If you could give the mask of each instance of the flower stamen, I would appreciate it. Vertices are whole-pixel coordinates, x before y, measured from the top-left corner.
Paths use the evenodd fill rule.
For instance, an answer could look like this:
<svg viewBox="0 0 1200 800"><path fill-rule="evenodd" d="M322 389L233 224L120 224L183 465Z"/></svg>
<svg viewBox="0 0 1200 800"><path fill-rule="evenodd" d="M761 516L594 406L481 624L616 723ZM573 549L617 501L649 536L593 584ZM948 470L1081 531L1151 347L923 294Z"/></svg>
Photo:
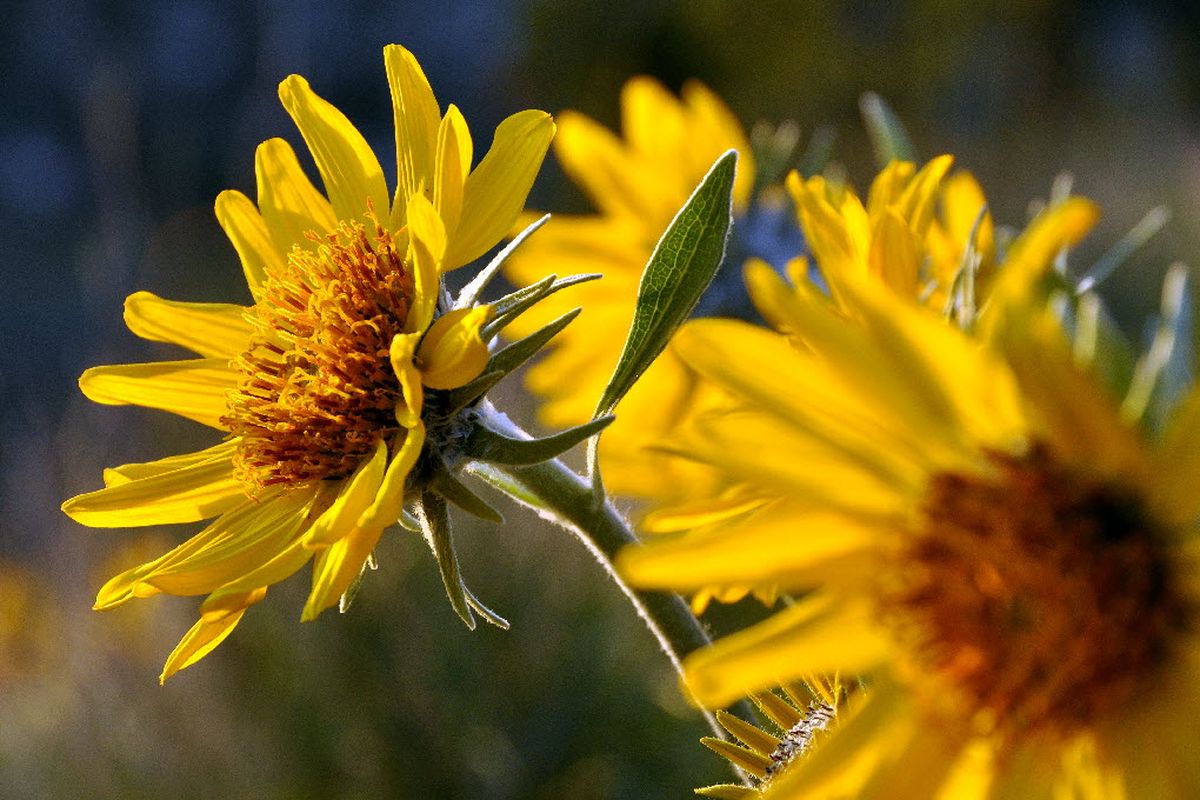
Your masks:
<svg viewBox="0 0 1200 800"><path fill-rule="evenodd" d="M249 349L233 362L243 379L227 399L229 412L222 420L241 441L234 459L236 474L252 489L278 484L294 485L349 475L382 437L389 438L399 429L394 412L402 393L389 361L390 341L403 330L413 296L413 279L390 233L377 225L371 237L361 223L344 223L323 238L310 231L308 237L319 245L314 249L294 248L283 267L269 272L262 295L249 314L255 330Z"/></svg>

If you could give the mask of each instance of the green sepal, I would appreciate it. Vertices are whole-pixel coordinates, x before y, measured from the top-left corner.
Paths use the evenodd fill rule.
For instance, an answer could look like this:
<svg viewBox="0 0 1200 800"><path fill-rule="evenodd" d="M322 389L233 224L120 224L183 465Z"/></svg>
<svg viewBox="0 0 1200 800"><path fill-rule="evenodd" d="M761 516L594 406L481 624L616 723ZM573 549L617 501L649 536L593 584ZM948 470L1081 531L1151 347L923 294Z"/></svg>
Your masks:
<svg viewBox="0 0 1200 800"><path fill-rule="evenodd" d="M473 492L445 469L439 469L431 481L431 488L444 498L468 513L485 520L502 525L505 521L502 514Z"/></svg>
<svg viewBox="0 0 1200 800"><path fill-rule="evenodd" d="M472 609L481 616L489 623L503 630L509 630L511 626L509 622L503 617L493 611L481 602L468 587L464 583L463 588L466 598Z"/></svg>
<svg viewBox="0 0 1200 800"><path fill-rule="evenodd" d="M1081 295L1097 287L1163 228L1170 218L1169 209L1161 206L1153 208L1124 236L1105 253L1076 283L1075 294Z"/></svg>
<svg viewBox="0 0 1200 800"><path fill-rule="evenodd" d="M507 371L493 370L489 362L483 373L473 380L462 386L448 391L445 400L446 416L453 416L481 398L502 379L507 375Z"/></svg>
<svg viewBox="0 0 1200 800"><path fill-rule="evenodd" d="M480 295L496 275L512 253L531 235L544 225L550 218L551 214L547 214L528 226L503 248L496 255L469 283L464 286L450 308L456 309L469 308L476 304Z"/></svg>
<svg viewBox="0 0 1200 800"><path fill-rule="evenodd" d="M810 137L808 145L796 169L803 178L809 178L823 173L829 165L837 135L836 129L828 125L824 125L815 129Z"/></svg>
<svg viewBox="0 0 1200 800"><path fill-rule="evenodd" d="M426 539L438 564L446 593L452 607L469 629L474 630L476 626L461 575L456 553L453 546L451 530L445 498L434 492L424 492L420 500L421 516Z"/></svg>
<svg viewBox="0 0 1200 800"><path fill-rule="evenodd" d="M553 459L607 427L616 418L609 415L546 437L531 439L516 439L505 436L479 424L475 425L463 446L463 455L469 459L508 465L531 465Z"/></svg>
<svg viewBox="0 0 1200 800"><path fill-rule="evenodd" d="M485 371L499 371L506 374L516 369L538 352L555 336L576 318L583 309L576 308L559 317L532 334L516 341L499 350L491 356Z"/></svg>
<svg viewBox="0 0 1200 800"><path fill-rule="evenodd" d="M1130 386L1121 407L1122 416L1129 422L1141 421L1154 433L1160 433L1170 415L1192 384L1192 321L1193 313L1188 270L1183 264L1174 264L1169 268L1163 284L1160 316L1149 346L1136 364Z"/></svg>
<svg viewBox="0 0 1200 800"><path fill-rule="evenodd" d="M1136 361L1132 345L1118 326L1100 297L1094 292L1087 292L1078 298L1075 309L1072 345L1074 358L1077 363L1086 365L1113 397L1122 397L1128 392Z"/></svg>
<svg viewBox="0 0 1200 800"><path fill-rule="evenodd" d="M861 96L859 105L866 129L873 146L878 166L881 170L893 161L916 162L916 151L905 127L896 114L881 96L873 92L867 92Z"/></svg>
<svg viewBox="0 0 1200 800"><path fill-rule="evenodd" d="M507 295L492 304L493 316L480 330L480 336L484 341L488 341L515 319L539 301L562 289L582 283L592 281L604 277L599 273L584 273L558 279L556 275L550 275L532 284Z"/></svg>

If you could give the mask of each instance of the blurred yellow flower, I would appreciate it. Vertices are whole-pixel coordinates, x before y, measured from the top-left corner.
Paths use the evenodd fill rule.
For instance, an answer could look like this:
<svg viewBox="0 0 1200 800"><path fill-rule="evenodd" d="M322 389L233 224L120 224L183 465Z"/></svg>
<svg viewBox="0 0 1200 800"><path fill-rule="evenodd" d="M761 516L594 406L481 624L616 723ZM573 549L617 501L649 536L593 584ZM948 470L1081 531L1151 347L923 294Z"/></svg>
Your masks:
<svg viewBox="0 0 1200 800"><path fill-rule="evenodd" d="M1093 226L1097 217L1096 207L1084 198L1070 197L1039 214L997 260L996 229L981 188L969 171L961 170L947 177L954 158L943 154L918 169L912 162L892 161L872 182L865 204L849 187L832 185L820 175L805 180L793 171L785 183L795 203L807 245L835 300L841 300L840 282L844 276L870 277L898 294L950 315L966 302L971 306L966 319L956 315L965 328L974 323L974 311L985 305L1000 275L1018 285L1011 290L1020 296L1025 278L1036 274L1065 247L1074 246ZM801 277L807 265L801 264L792 269ZM968 255L975 263L965 264Z"/></svg>
<svg viewBox="0 0 1200 800"><path fill-rule="evenodd" d="M131 331L143 338L182 345L201 356L190 360L90 368L79 380L83 392L95 402L160 408L225 432L224 440L206 450L105 470L106 488L70 499L62 509L78 522L97 528L185 523L215 518L205 529L163 556L117 575L100 590L95 608L109 609L137 596L207 594L199 619L167 660L161 679L196 662L218 645L271 586L313 560L312 588L301 618L309 620L338 601L364 568L385 527L396 522L436 419L425 412L425 391L459 387L478 376L488 358L479 330L491 314L487 306L440 310L441 274L477 258L510 231L555 131L550 115L533 110L517 113L499 125L489 152L472 171L472 141L462 116L452 104L443 117L426 77L412 54L395 44L384 51L395 116L399 184L391 197L378 161L355 126L296 75L280 84L280 98L302 134L326 186L324 195L306 178L291 147L281 138L262 143L256 154L258 204L236 191L223 192L216 200L216 215L240 257L254 305L174 302L140 291L127 300L124 317Z"/></svg>
<svg viewBox="0 0 1200 800"><path fill-rule="evenodd" d="M807 674L857 674L870 687L862 704L847 707L823 745L772 781L770 798L848 796L909 798L1190 797L1200 794L1200 769L1192 751L1193 721L1200 710L1200 643L1196 636L1198 525L1200 502L1200 388L1192 387L1161 437L1153 437L1121 416L1113 400L1075 363L1057 319L1042 301L1007 302L984 343L863 276L843 275L839 290L852 320L811 283L790 287L763 269L751 286L786 336L728 319L691 321L677 335L677 350L690 366L734 398L722 412L695 416L669 443L682 456L707 464L759 500L739 514L717 504L710 530L625 551L619 568L635 586L686 591L721 585L776 585L797 599L770 618L686 659L687 687L706 706L715 707ZM860 779L843 795L846 774Z"/></svg>
<svg viewBox="0 0 1200 800"><path fill-rule="evenodd" d="M569 111L561 113L554 151L566 174L582 188L599 212L593 215L556 217L507 262L506 274L520 286L561 271L603 273L603 279L550 299L510 328L514 336L526 335L577 305L585 307L576 323L556 338L553 352L528 371L527 386L545 400L539 416L549 426L576 424L590 419L620 354L631 321L642 271L662 233L714 162L725 150L736 149L740 155L734 193L735 212L745 211L753 187L755 167L747 138L739 122L717 96L698 82L686 83L678 99L652 78L638 77L626 82L621 95L623 139L581 114ZM706 483L701 471L688 465L672 464L641 448L693 401L693 378L668 349L661 355L617 408L617 420L602 436L600 449L607 485L618 494L672 498L684 489Z"/></svg>

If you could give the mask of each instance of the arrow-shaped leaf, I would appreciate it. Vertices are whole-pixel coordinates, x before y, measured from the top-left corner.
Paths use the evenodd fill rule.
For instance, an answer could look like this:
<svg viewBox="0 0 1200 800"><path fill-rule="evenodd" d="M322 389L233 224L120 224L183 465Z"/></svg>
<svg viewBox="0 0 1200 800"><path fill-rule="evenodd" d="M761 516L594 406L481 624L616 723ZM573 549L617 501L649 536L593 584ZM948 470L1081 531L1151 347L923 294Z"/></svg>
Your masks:
<svg viewBox="0 0 1200 800"><path fill-rule="evenodd" d="M633 320L622 354L596 408L596 418L611 413L620 400L666 346L672 334L687 318L712 280L724 256L731 221L732 193L738 152L729 150L717 160L669 225L648 261L639 286Z"/></svg>

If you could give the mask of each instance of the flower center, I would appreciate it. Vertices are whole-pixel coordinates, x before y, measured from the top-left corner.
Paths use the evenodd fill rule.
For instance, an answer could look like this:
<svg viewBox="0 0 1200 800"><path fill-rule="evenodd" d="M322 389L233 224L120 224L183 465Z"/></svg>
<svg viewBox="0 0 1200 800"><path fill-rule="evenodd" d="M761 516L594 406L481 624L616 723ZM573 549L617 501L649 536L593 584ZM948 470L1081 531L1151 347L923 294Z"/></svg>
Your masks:
<svg viewBox="0 0 1200 800"><path fill-rule="evenodd" d="M1150 519L1140 501L1124 489L1063 469L1043 447L1022 458L995 454L996 475L988 479L956 474L937 475L928 490L919 534L904 555L896 594L888 598L902 632L912 636L924 668L943 677L975 712L973 719L1004 734L1038 731L1068 733L1088 725L1113 707L1126 702L1163 661L1176 634L1188 623L1189 612L1175 588L1160 528Z"/></svg>
<svg viewBox="0 0 1200 800"><path fill-rule="evenodd" d="M228 415L222 419L234 435L242 437L235 461L236 474L251 487L299 483L347 476L372 450L376 442L399 429L393 412L401 393L389 360L390 341L403 330L413 295L413 280L389 232L377 227L373 240L360 223L344 224L322 239L310 232L309 237L321 245L312 251L295 248L282 268L269 273L261 296L249 314L255 330L249 349L234 362L242 381L228 396Z"/></svg>

